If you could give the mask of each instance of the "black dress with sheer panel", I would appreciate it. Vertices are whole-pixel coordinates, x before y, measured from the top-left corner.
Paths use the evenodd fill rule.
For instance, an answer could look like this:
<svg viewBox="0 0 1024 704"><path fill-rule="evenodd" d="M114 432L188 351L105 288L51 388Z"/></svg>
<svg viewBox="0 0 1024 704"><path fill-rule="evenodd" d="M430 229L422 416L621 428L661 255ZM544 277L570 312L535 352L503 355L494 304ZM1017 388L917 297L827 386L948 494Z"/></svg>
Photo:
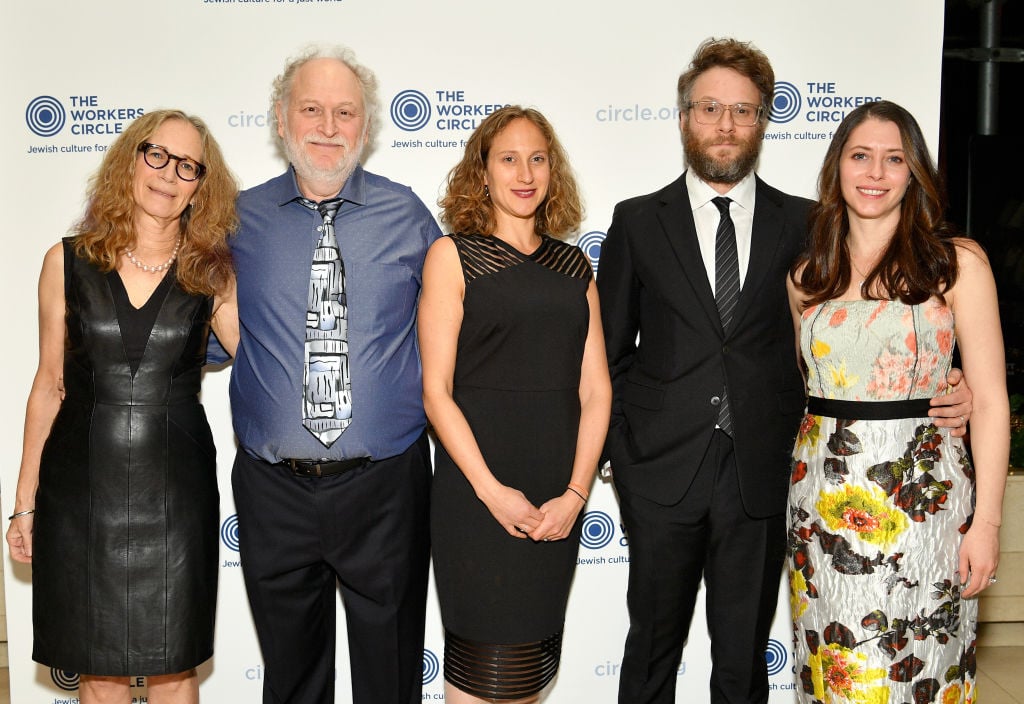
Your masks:
<svg viewBox="0 0 1024 704"><path fill-rule="evenodd" d="M122 676L171 674L188 670L212 656L217 583L219 502L214 443L198 395L212 308L211 297L188 294L177 284L173 267L141 309L133 308L117 271L105 274L75 254L70 239L64 240L66 317L64 398L42 452L34 524L33 585L34 660L64 670L93 675Z"/></svg>
<svg viewBox="0 0 1024 704"><path fill-rule="evenodd" d="M469 423L491 473L505 485L519 489L536 507L564 493L571 476L580 419L579 382L589 319L587 292L592 276L590 264L578 248L546 236L533 254L523 254L495 236L452 236L461 260L466 287L454 374L454 398ZM558 666L568 593L576 563L582 521L578 519L569 539L546 543L511 537L489 512L443 446L437 445L431 515L434 569L445 633L445 678L459 689L489 699L516 699L539 692L554 676Z"/></svg>

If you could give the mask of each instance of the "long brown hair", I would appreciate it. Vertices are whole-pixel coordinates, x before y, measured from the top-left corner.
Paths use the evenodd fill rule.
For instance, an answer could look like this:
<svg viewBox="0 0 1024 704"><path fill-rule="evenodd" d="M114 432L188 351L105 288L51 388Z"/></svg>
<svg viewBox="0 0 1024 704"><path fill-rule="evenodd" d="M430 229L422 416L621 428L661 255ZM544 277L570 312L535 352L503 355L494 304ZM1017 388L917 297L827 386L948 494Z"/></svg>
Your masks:
<svg viewBox="0 0 1024 704"><path fill-rule="evenodd" d="M958 272L953 229L944 219L945 203L940 177L929 154L920 126L907 110L889 100L864 103L849 113L840 124L827 151L819 177L819 200L810 211L810 236L808 248L791 269L790 276L803 292L805 307L841 296L850 286L852 267L847 239L849 219L840 184L840 161L851 132L870 117L897 125L911 177L900 207L900 217L893 236L881 257L862 284L861 293L866 298L878 300L896 298L908 304L918 304L934 296L941 299L957 279ZM802 267L798 281L795 273Z"/></svg>
<svg viewBox="0 0 1024 704"><path fill-rule="evenodd" d="M494 234L496 226L493 206L485 191L485 179L487 159L494 139L515 119L526 119L538 127L547 141L550 167L550 180L546 198L536 212L535 229L536 233L562 237L578 230L582 221L583 211L577 185L565 152L548 120L538 110L516 106L505 106L492 113L482 121L467 141L463 158L449 173L446 192L438 203L441 208L440 219L456 234Z"/></svg>
<svg viewBox="0 0 1024 704"><path fill-rule="evenodd" d="M192 201L180 218L182 240L176 267L177 282L188 292L209 295L223 291L230 283L233 273L227 238L237 227L235 205L238 189L235 179L228 169L221 151L204 122L179 110L156 110L134 120L108 150L98 170L90 180L87 193L88 201L84 215L73 228L76 255L86 259L104 271L114 270L120 252L135 245L133 184L139 143L147 141L166 120L182 120L194 126L200 134L203 153L202 160L206 168Z"/></svg>

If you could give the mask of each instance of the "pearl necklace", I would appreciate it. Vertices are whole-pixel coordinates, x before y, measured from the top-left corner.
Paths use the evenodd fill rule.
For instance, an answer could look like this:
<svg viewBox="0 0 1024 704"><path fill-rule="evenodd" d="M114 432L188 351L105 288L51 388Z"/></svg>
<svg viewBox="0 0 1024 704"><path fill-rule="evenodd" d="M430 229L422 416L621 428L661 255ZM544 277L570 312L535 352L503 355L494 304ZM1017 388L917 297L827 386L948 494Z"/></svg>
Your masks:
<svg viewBox="0 0 1024 704"><path fill-rule="evenodd" d="M147 265L136 258L131 249L125 249L125 253L130 262L144 271L151 273L158 273L168 269L173 263L177 256L181 242L180 235L168 260L162 264L158 265Z"/></svg>

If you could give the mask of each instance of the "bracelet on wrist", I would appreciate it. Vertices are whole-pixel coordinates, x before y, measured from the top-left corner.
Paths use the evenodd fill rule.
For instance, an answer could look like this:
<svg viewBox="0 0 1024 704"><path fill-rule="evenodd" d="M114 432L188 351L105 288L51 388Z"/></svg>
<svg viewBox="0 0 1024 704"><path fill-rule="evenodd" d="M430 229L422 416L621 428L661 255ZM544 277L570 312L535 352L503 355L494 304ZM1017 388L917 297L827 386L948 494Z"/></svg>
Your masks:
<svg viewBox="0 0 1024 704"><path fill-rule="evenodd" d="M589 495L584 488L578 485L570 483L567 487L567 490L572 492L578 496L585 504L589 497Z"/></svg>
<svg viewBox="0 0 1024 704"><path fill-rule="evenodd" d="M19 517L35 513L35 509L22 510L24 511L17 512L8 517L8 520L12 520Z"/></svg>

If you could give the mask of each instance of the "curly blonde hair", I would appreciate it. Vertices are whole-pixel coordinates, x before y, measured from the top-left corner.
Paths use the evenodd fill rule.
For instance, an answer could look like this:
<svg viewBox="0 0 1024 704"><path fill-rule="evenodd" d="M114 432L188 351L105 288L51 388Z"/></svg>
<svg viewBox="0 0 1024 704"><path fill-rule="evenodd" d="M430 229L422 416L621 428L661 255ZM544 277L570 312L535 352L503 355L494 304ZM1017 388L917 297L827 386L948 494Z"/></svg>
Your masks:
<svg viewBox="0 0 1024 704"><path fill-rule="evenodd" d="M224 291L231 282L233 271L227 239L239 224L234 207L239 185L228 169L219 146L202 120L178 110L157 110L143 115L132 122L108 150L98 170L90 179L84 216L73 227L76 254L107 272L115 269L118 255L136 244L133 188L138 146L149 139L166 120L182 120L194 126L199 133L202 145L202 161L206 168L192 201L180 217L181 244L177 260L176 275L179 285L189 293L210 295Z"/></svg>
<svg viewBox="0 0 1024 704"><path fill-rule="evenodd" d="M476 129L467 142L463 159L448 173L446 193L438 202L441 209L440 218L454 234L493 234L497 228L493 206L485 190L485 178L488 156L495 138L515 119L526 119L538 127L547 141L550 167L550 180L546 198L536 212L535 232L563 238L579 230L583 217L583 209L577 185L565 152L548 120L536 109L513 105L501 108L487 116Z"/></svg>

